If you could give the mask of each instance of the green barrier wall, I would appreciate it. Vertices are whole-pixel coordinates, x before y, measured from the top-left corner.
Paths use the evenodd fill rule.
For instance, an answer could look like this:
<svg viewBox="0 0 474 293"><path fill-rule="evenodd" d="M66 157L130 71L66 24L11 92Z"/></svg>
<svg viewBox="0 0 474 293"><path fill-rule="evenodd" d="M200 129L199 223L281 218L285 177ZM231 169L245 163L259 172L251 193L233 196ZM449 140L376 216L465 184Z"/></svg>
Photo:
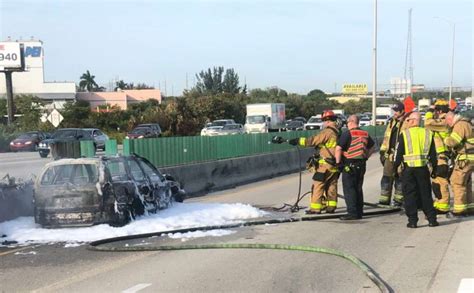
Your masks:
<svg viewBox="0 0 474 293"><path fill-rule="evenodd" d="M293 131L291 132L269 133L255 134L233 135L209 137L205 136L183 137L172 137L145 139L124 140L123 145L123 154L128 155L134 153L144 157L151 161L157 167L171 166L217 160L274 152L292 149L295 148L288 144L271 144L271 138L276 135L289 139L303 136L308 137L317 133L319 131ZM382 137L386 126L368 127L364 127L372 137Z"/></svg>

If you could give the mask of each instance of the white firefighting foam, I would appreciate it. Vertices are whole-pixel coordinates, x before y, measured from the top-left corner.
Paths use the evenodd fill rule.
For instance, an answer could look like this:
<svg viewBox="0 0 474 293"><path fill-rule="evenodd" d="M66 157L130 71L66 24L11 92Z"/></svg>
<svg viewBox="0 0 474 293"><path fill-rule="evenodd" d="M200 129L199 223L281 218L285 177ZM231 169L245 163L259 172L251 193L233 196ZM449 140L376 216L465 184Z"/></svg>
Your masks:
<svg viewBox="0 0 474 293"><path fill-rule="evenodd" d="M249 205L243 204L213 204L191 203L175 203L170 208L160 211L156 214L141 217L123 227L112 227L105 224L88 227L76 228L45 229L34 223L34 217L21 217L13 220L0 223L0 235L7 235L4 237L0 238L0 243L4 241L15 241L19 244L46 243L64 242L69 243L78 243L89 242L101 239L129 235L204 226L232 224L241 222L241 221L265 216L267 213ZM233 233L227 230L216 230L196 233L189 233L173 236L173 238L186 238L212 236L221 236Z"/></svg>

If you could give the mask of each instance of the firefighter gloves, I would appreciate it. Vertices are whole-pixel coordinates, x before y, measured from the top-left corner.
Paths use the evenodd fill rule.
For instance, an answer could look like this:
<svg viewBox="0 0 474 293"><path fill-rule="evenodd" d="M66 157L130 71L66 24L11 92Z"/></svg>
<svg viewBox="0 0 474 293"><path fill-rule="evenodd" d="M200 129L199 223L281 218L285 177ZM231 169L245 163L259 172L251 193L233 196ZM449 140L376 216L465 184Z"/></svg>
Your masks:
<svg viewBox="0 0 474 293"><path fill-rule="evenodd" d="M288 143L292 145L297 146L299 143L299 138L294 138L289 140L288 139Z"/></svg>

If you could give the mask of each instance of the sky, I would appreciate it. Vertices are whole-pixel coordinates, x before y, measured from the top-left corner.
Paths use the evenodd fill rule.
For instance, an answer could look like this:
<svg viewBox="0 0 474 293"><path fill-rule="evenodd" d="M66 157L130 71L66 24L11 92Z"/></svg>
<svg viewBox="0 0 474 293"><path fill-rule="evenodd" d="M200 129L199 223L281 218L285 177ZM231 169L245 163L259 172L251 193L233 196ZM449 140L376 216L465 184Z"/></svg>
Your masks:
<svg viewBox="0 0 474 293"><path fill-rule="evenodd" d="M312 1L290 0L283 1L257 0L171 1L45 0L0 0L0 40L33 38L43 40L46 81L77 81L87 69L96 77L96 81L105 86L118 79L133 83L143 82L161 89L167 95L180 95L185 87L191 88L195 81L195 74L210 67L221 66L234 69L250 89L277 86L291 92L304 94L316 88L329 92L340 91L344 83L366 83L372 88L372 65L374 0L316 0ZM471 0L416 0L410 1L378 0L378 83L378 88L389 88L390 78L404 75L408 25L408 10L412 8L412 49L414 73L414 82L424 84L428 87L442 87L450 85L453 25L456 24L454 69L454 86L469 87L473 84L473 5Z"/></svg>

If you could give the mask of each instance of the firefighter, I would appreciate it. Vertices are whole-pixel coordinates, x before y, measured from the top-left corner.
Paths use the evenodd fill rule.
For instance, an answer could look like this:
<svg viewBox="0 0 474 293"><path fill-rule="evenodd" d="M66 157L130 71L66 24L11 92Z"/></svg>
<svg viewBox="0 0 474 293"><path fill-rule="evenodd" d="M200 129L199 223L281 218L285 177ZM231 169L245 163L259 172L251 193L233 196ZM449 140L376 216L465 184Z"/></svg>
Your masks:
<svg viewBox="0 0 474 293"><path fill-rule="evenodd" d="M436 149L433 140L433 133L425 128L419 127L420 121L420 114L417 112L412 112L406 120L408 128L403 131L400 136L394 165L397 169L403 162L402 181L405 211L408 218L407 228L417 228L418 216L418 208L417 201L421 202L421 207L429 222L430 227L440 226L436 219L436 212L434 208L431 193L430 175L428 167L428 161L431 165L434 173L436 172L437 162Z"/></svg>
<svg viewBox="0 0 474 293"><path fill-rule="evenodd" d="M348 130L343 132L340 137L336 149L336 161L342 173L342 181L344 196L347 208L347 215L340 217L341 220L357 220L362 218L363 212L363 181L366 170L366 161L374 151L374 142L367 131L359 129L359 119L357 115L351 115L347 121Z"/></svg>
<svg viewBox="0 0 474 293"><path fill-rule="evenodd" d="M432 180L432 189L436 199L434 203L434 207L439 214L443 214L449 212L450 208L449 203L450 198L449 189L449 156L448 149L444 141L449 135L449 130L446 121L446 115L449 111L449 106L447 100L438 99L435 103L433 108L428 111L425 116L425 128L432 131L438 159L436 171Z"/></svg>
<svg viewBox="0 0 474 293"><path fill-rule="evenodd" d="M450 112L446 114L446 122L452 129L451 133L445 140L446 145L454 151L454 168L450 180L454 198L453 216L462 216L474 210L472 195L472 173L474 166L474 140L471 121L470 120L459 115Z"/></svg>
<svg viewBox="0 0 474 293"><path fill-rule="evenodd" d="M397 171L394 167L395 150L397 145L399 136L402 131L407 128L405 122L407 115L405 112L405 108L403 103L399 102L392 107L394 114L389 121L386 128L382 144L380 147L380 160L384 168L383 171L383 175L381 181L381 192L379 200L379 203L385 205L390 205L391 201L393 184L395 188L393 202L394 205L399 206L403 205L403 197L401 181L397 175L396 177Z"/></svg>
<svg viewBox="0 0 474 293"><path fill-rule="evenodd" d="M313 146L319 150L319 158L317 161L318 165L313 176L313 182L310 208L305 212L308 214L320 214L325 207L327 213L334 213L337 207L337 183L339 175L336 165L335 150L338 138L340 133L336 126L337 115L331 110L327 110L322 113L321 119L323 122L323 130L316 135L308 138L303 137L291 139L288 142L293 145L297 145L305 147L309 146ZM326 208L324 204L324 196L326 196Z"/></svg>

